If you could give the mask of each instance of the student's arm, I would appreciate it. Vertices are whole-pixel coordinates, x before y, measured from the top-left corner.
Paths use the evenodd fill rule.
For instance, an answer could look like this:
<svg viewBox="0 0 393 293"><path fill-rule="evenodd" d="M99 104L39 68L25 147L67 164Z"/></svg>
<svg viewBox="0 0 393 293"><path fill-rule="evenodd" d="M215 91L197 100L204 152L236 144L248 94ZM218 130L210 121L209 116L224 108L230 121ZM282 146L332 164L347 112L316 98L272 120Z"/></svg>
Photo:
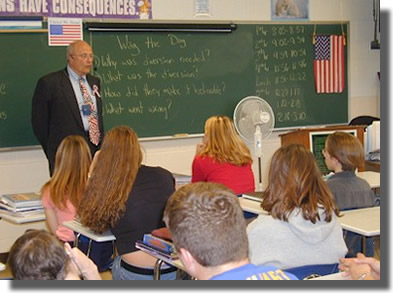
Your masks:
<svg viewBox="0 0 393 293"><path fill-rule="evenodd" d="M45 208L46 222L48 226L51 233L55 235L56 235L56 233L58 226L56 215L54 210L49 208Z"/></svg>

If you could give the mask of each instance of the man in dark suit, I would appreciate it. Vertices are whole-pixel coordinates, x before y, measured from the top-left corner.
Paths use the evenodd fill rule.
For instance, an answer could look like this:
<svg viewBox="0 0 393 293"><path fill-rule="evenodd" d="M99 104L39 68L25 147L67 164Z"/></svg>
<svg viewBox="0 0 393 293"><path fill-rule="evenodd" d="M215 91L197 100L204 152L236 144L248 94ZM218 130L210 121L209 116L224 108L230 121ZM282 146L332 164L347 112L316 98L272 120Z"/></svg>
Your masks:
<svg viewBox="0 0 393 293"><path fill-rule="evenodd" d="M100 97L100 80L89 74L93 61L93 52L91 46L84 41L79 40L74 42L67 47L67 60L68 64L66 68L56 72L51 73L40 78L36 86L32 102L32 125L34 133L42 147L48 159L50 174L52 175L55 164L55 157L56 151L63 138L69 135L80 135L84 137L89 145L92 155L99 149L104 134L102 114L102 101Z"/></svg>

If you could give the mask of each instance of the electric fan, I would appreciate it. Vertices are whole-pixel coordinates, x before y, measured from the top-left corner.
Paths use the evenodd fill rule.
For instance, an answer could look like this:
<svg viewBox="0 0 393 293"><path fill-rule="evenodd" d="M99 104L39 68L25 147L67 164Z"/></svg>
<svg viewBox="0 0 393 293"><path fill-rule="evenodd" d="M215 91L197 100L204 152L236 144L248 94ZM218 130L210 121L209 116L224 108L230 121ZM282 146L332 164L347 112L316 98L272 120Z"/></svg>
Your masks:
<svg viewBox="0 0 393 293"><path fill-rule="evenodd" d="M255 154L258 158L259 184L257 190L262 192L262 174L261 169L262 147L262 141L270 136L275 124L274 112L268 103L262 98L255 96L250 96L242 99L237 105L234 112L234 124L237 131L242 138L249 142L254 142Z"/></svg>

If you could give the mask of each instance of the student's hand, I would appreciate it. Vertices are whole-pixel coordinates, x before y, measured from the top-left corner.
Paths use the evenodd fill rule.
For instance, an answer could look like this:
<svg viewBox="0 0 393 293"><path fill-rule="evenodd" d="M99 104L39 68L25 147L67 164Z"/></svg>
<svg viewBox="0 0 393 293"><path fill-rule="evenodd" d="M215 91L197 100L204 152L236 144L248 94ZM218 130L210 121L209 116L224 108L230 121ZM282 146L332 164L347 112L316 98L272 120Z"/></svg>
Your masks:
<svg viewBox="0 0 393 293"><path fill-rule="evenodd" d="M341 258L340 261L339 269L343 271L343 276L350 276L352 280L357 280L364 274L366 274L363 279L367 279L380 280L380 262L375 259L376 258L366 257L362 253L358 253L356 258Z"/></svg>
<svg viewBox="0 0 393 293"><path fill-rule="evenodd" d="M77 248L76 247L72 248L69 244L70 243L65 243L64 245L67 253L70 257L72 264L74 267L78 272L78 273L82 275L83 279L88 280L101 280L101 276L99 274L97 267L93 261L89 258L81 251Z"/></svg>

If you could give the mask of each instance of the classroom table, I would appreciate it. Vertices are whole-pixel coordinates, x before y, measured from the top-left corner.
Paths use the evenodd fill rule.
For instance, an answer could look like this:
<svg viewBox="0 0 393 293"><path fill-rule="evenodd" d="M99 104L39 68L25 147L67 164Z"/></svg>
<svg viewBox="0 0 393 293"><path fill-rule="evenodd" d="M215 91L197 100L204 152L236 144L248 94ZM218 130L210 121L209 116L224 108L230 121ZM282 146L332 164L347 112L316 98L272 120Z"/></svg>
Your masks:
<svg viewBox="0 0 393 293"><path fill-rule="evenodd" d="M372 189L379 188L380 186L380 174L379 172L369 171L365 171L363 172L357 172L357 176L364 179L368 182Z"/></svg>
<svg viewBox="0 0 393 293"><path fill-rule="evenodd" d="M239 202L242 209L244 211L256 214L269 214L264 210L263 210L261 206L260 207L261 202L249 199L244 198L242 197L238 197Z"/></svg>
<svg viewBox="0 0 393 293"><path fill-rule="evenodd" d="M371 208L365 208L343 211L340 213L344 216L337 218L344 230L350 231L362 235L362 246L363 252L365 255L366 245L366 237L380 236L380 207L373 207Z"/></svg>
<svg viewBox="0 0 393 293"><path fill-rule="evenodd" d="M351 280L350 277L351 276L344 277L342 276L343 272L337 272L339 273L330 274L314 278L308 280Z"/></svg>

